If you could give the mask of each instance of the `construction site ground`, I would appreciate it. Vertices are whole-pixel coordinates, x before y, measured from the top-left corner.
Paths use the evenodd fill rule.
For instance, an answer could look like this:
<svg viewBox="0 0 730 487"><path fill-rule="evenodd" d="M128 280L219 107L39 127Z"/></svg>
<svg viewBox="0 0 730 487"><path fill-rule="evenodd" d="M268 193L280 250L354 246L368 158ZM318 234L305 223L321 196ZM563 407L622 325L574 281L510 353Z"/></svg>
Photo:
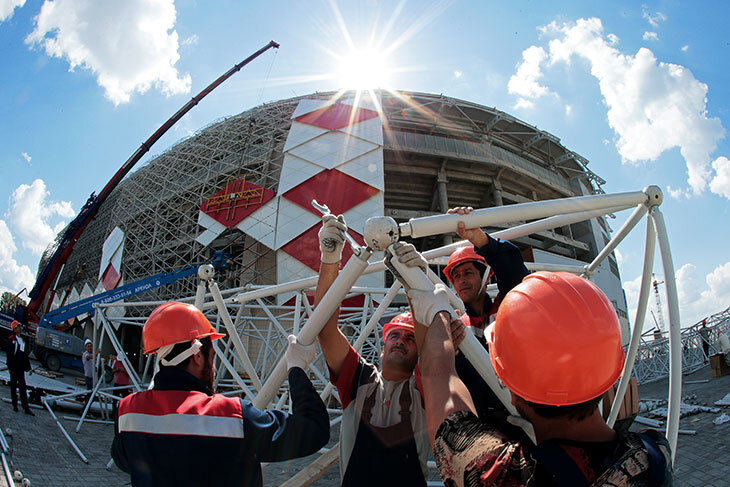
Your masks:
<svg viewBox="0 0 730 487"><path fill-rule="evenodd" d="M130 484L129 476L114 466L107 470L113 433L113 425L85 423L77 434L74 430L76 421L60 419L68 432L88 459L89 463L84 463L66 440L46 409L34 409L35 418L15 411L7 401L0 401L0 426L5 432L9 427L13 434L7 437L11 452L9 456L13 463L12 470L19 470L31 481L33 486L77 487L81 481L83 485L111 487ZM726 486L730 477L730 422L715 426L712 421L723 412L730 412L726 406L719 414L703 413L682 418L680 425L681 430L696 430L696 436L680 434L675 465L675 486ZM730 392L730 376L712 378L711 370L708 366L684 378L683 396L696 394L698 403L710 406ZM264 485L277 487L318 458L318 454L306 458L263 466ZM666 399L669 381L663 380L639 386L640 399ZM319 487L339 485L339 464L335 464L312 484ZM332 432L330 447L337 442L339 431L336 425ZM9 389L6 385L0 393L0 397L9 398ZM73 414L69 412L57 412L59 418ZM6 486L4 475L0 474L0 486ZM687 382L704 380L710 382L692 383ZM66 374L69 381L75 378ZM432 474L432 479L438 479L437 475ZM633 425L635 429L643 426Z"/></svg>

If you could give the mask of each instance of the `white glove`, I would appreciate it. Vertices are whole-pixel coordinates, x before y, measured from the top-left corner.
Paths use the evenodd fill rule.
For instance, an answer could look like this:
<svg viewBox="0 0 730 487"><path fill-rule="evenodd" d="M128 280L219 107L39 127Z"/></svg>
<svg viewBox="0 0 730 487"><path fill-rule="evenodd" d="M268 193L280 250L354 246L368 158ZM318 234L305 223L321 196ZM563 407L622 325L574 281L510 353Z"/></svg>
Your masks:
<svg viewBox="0 0 730 487"><path fill-rule="evenodd" d="M444 285L439 283L435 287L433 291L425 291L416 289L412 289L407 292L408 297L410 298L414 319L426 326L430 326L436 314L442 311L448 311L452 316L452 318L459 318L455 314L450 304L446 288Z"/></svg>
<svg viewBox="0 0 730 487"><path fill-rule="evenodd" d="M427 263L425 259L416 249L415 246L409 243L401 242L397 242L392 245L392 248L397 258L400 263L412 268L414 267L427 268Z"/></svg>
<svg viewBox="0 0 730 487"><path fill-rule="evenodd" d="M314 360L316 353L316 347L314 343L307 346L301 344L297 342L297 338L293 335L288 335L288 346L285 355L288 370L296 366L306 371L307 366Z"/></svg>
<svg viewBox="0 0 730 487"><path fill-rule="evenodd" d="M343 215L335 216L329 213L322 217L322 227L318 234L320 245L322 263L331 264L337 263L341 260L347 226Z"/></svg>

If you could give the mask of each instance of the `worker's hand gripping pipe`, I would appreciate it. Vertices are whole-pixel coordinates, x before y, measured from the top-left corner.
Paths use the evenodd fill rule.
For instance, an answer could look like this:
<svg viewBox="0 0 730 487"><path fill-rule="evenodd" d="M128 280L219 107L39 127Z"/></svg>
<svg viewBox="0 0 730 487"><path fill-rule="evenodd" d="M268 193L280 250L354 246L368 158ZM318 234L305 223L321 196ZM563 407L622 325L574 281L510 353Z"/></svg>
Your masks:
<svg viewBox="0 0 730 487"><path fill-rule="evenodd" d="M351 257L338 276L297 335L297 341L305 345L312 344L322 329L368 265L368 259L372 254L372 250L368 248L360 248L360 252ZM268 406L287 377L287 367L286 360L282 357L262 387L253 404L257 408L264 409Z"/></svg>
<svg viewBox="0 0 730 487"><path fill-rule="evenodd" d="M469 327L465 327L465 337L459 346L459 350L464 354L487 384L513 417L520 415L511 403L511 396L509 390L501 384L491 365L489 354L480 343ZM425 291L433 291L435 286L421 267L409 267L399 262L394 250L393 242L388 245L386 250L391 256L390 261L397 273L397 277L406 289L415 289ZM396 222L385 216L380 222L380 218L371 218L365 226L365 238L370 246L375 245L379 237L380 245L389 240L397 240L397 234L392 236L386 230ZM530 423L517 421L517 423L534 442L534 432ZM454 318L459 317L452 308L450 312ZM449 298L453 306L455 300L461 302L458 298ZM423 325L429 326L430 322Z"/></svg>

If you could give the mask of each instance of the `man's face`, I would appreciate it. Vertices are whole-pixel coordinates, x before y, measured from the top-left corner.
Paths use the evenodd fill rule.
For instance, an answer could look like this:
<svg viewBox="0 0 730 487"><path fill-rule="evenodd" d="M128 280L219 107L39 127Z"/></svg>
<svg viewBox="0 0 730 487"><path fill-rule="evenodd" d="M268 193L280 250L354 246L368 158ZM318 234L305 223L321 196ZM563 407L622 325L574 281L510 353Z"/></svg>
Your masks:
<svg viewBox="0 0 730 487"><path fill-rule="evenodd" d="M92 345L91 343L87 343L85 346L85 348L87 352L91 352L92 350Z"/></svg>
<svg viewBox="0 0 730 487"><path fill-rule="evenodd" d="M214 385L216 372L214 365L215 352L211 350L208 356L208 358L204 363L203 369L201 372L201 381L208 386L211 391L215 394L215 389Z"/></svg>
<svg viewBox="0 0 730 487"><path fill-rule="evenodd" d="M389 368L398 370L407 373L412 373L418 360L417 350L414 333L410 330L402 328L396 328L390 331L386 337L383 349L383 369Z"/></svg>
<svg viewBox="0 0 730 487"><path fill-rule="evenodd" d="M480 296L480 291L482 278L478 269L473 262L467 262L455 267L451 273L451 279L457 294L463 302L470 305L476 301Z"/></svg>

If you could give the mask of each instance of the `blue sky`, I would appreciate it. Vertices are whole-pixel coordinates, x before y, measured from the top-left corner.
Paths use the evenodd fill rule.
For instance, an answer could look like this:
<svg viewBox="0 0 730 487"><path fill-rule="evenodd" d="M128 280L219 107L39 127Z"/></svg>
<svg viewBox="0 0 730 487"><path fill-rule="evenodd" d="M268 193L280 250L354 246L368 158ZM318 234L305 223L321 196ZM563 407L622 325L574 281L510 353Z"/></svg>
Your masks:
<svg viewBox="0 0 730 487"><path fill-rule="evenodd" d="M0 169L0 276L0 289L17 290L32 283L40 254L56 231L75 214L93 190L98 192L141 142L193 95L223 72L272 39L282 44L280 51L267 53L226 83L178 123L150 152L154 155L220 117L235 114L266 101L340 88L344 82L338 71L354 45L359 50L372 44L377 61L388 69L378 83L396 89L438 93L496 107L559 137L564 145L591 161L589 167L606 180L606 193L638 190L649 184L657 184L666 192L662 210L666 216L679 283L682 319L687 324L730 305L730 254L728 220L730 189L730 147L726 133L730 123L729 43L724 33L730 8L725 1L703 2L701 8L681 2L499 2L483 1L419 2L353 1L266 2L170 0L0 0ZM631 309L634 305L643 252L643 228L620 245L620 266ZM624 213L610 223L616 230L628 215Z"/></svg>

